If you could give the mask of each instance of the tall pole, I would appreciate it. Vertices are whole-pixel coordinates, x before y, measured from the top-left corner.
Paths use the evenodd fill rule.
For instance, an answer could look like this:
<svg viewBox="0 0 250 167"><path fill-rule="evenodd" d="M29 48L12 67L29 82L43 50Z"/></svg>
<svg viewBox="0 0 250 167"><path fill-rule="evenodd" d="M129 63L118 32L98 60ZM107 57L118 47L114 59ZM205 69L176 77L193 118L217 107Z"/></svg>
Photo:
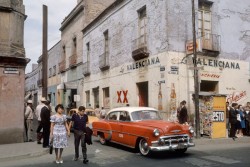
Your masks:
<svg viewBox="0 0 250 167"><path fill-rule="evenodd" d="M46 5L43 5L43 26L42 43L42 77L43 75L42 80L43 78L42 87L42 96L47 98L47 62L48 64L47 57L47 40L48 32L47 34L48 25L47 12L48 14L47 7Z"/></svg>
<svg viewBox="0 0 250 167"><path fill-rule="evenodd" d="M194 65L194 90L195 94L194 98L195 106L195 126L196 138L200 138L200 124L199 107L199 87L198 74L197 61L196 44L196 35L195 18L195 4L194 0L192 0L192 19L193 37L193 45Z"/></svg>

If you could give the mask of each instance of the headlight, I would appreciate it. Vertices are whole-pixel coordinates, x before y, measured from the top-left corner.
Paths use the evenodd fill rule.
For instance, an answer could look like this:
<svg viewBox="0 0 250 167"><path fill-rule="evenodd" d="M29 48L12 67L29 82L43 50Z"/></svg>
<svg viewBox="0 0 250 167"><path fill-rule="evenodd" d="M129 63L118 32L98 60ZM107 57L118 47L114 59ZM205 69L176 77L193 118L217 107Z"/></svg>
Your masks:
<svg viewBox="0 0 250 167"><path fill-rule="evenodd" d="M193 134L194 134L194 130L192 126L190 126L189 129L190 133Z"/></svg>
<svg viewBox="0 0 250 167"><path fill-rule="evenodd" d="M159 136L160 134L160 133L158 129L154 129L153 134L155 136Z"/></svg>

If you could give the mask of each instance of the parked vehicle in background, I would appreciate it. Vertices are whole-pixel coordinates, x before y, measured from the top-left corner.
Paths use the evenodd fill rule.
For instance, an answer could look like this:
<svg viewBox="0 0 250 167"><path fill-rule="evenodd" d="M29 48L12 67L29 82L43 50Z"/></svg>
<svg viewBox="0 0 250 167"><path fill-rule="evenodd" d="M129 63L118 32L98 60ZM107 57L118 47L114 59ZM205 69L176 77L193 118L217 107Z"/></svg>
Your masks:
<svg viewBox="0 0 250 167"><path fill-rule="evenodd" d="M104 119L101 119L92 123L93 129L93 135L98 136L101 144L105 144L108 142L112 142L127 146L133 148L138 148L141 154L146 156L154 152L159 151L173 150L177 152L182 153L186 152L187 148L195 146L193 142L193 128L187 125L182 125L177 122L171 122L162 120L159 111L153 108L145 107L123 107L119 108L116 108L109 111Z"/></svg>
<svg viewBox="0 0 250 167"><path fill-rule="evenodd" d="M88 125L91 129L92 128L92 124L94 121L98 121L99 119L96 115L95 110L90 108L86 108L85 111L85 112L88 116L89 121ZM78 109L76 108L72 109L70 109L69 114L68 112L67 119L68 123L69 123L71 119L73 114L78 113ZM73 126L72 124L71 131L72 133L73 131Z"/></svg>

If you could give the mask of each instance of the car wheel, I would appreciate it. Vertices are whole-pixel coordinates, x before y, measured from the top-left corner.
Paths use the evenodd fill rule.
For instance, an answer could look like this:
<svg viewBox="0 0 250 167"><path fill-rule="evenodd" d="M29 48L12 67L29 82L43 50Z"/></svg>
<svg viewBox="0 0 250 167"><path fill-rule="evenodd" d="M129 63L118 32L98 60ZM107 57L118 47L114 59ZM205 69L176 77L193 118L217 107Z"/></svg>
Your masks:
<svg viewBox="0 0 250 167"><path fill-rule="evenodd" d="M185 149L179 149L175 150L176 152L182 154L186 152L187 150L187 148L183 148Z"/></svg>
<svg viewBox="0 0 250 167"><path fill-rule="evenodd" d="M139 150L142 155L146 156L150 154L150 150L147 142L143 137L141 140L140 138L139 145Z"/></svg>
<svg viewBox="0 0 250 167"><path fill-rule="evenodd" d="M103 133L99 134L99 140L102 145L105 145L106 144L106 140Z"/></svg>

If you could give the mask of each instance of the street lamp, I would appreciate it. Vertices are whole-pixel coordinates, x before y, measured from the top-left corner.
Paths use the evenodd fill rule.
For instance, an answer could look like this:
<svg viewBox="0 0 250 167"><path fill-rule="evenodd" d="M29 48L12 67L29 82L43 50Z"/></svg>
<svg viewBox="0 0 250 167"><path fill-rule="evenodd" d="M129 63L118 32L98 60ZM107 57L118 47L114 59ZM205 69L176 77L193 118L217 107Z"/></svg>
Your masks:
<svg viewBox="0 0 250 167"><path fill-rule="evenodd" d="M192 0L192 18L193 40L193 45L194 65L194 90L195 94L194 98L195 108L195 126L196 138L200 138L200 124L199 107L199 89L198 72L197 63L196 42L196 36L195 19L195 5L194 0Z"/></svg>

